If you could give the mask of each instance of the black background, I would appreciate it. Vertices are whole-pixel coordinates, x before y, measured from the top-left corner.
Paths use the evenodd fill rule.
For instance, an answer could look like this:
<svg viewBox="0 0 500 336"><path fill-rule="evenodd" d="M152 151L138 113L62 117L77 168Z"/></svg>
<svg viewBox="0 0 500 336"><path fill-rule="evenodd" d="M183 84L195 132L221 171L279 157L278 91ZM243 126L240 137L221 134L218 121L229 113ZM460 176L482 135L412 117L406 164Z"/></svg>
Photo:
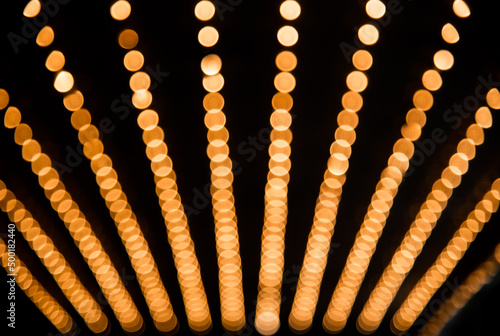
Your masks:
<svg viewBox="0 0 500 336"><path fill-rule="evenodd" d="M67 161L68 153L79 149L77 134L70 124L70 113L63 107L62 96L52 88L54 75L44 68L45 58L55 48L66 54L66 69L72 73L96 125L108 117L110 125L102 129L105 151L112 159L125 192L147 238L181 325L179 335L189 334L176 275L145 149L136 123L137 111L121 103L122 94L131 94L128 85L129 73L121 63L126 52L117 45L117 35L124 28L134 28L141 38L137 47L145 56L145 65L170 73L153 92L153 106L160 114L160 121L178 179L179 191L185 206L196 208L189 220L214 323L211 335L224 335L220 322L216 257L210 199L202 195L210 182L204 122L202 75L199 64L204 55L215 51L223 61L225 109L231 157L236 163L234 189L239 226L246 310L249 324L245 335L257 334L253 326L258 277L260 245L268 155L267 150L274 76L277 72L274 59L280 48L275 32L287 22L278 15L280 2L221 0L227 10L220 10L209 23L221 33L218 44L208 50L198 45L197 34L203 24L194 18L195 1L132 1L132 16L123 22L115 22L108 13L112 1L73 1L61 6L49 21L57 36L51 47L39 48L32 37L15 52L8 38L8 33L22 34L24 1L4 3L0 11L0 86L10 92L10 104L18 107L46 153L55 161L71 168L61 178L105 246L146 321L146 335L157 335L132 269L98 189L86 158L76 153ZM462 118L462 125L454 130L454 122L443 118L445 111L474 94L480 76L500 80L497 12L490 1L470 3L472 17L459 20L451 10L452 1L401 0L401 13L385 16L378 43L367 49L374 55L374 65L367 73L370 83L363 95L364 102L338 216L332 246L311 335L325 334L320 323L378 180L392 150L415 90L421 88L421 74L432 66L433 53L447 47L455 55L455 67L442 74L444 85L437 93L420 141L430 138L433 130L442 128L448 139L429 151L422 163L411 161L416 169L401 185L385 229L343 335L358 335L354 321L432 186L474 117ZM293 23L301 38L292 49L300 60L294 74L298 82L294 91L292 159L283 295L281 336L291 333L286 325L319 189L334 134L342 94L346 92L345 77L354 68L339 46L354 43L357 27L370 21L364 11L364 1L301 1L302 15ZM391 316L495 178L500 177L500 134L498 111L494 111L494 126L486 132L485 144L478 147L476 156L399 293L376 335L388 335ZM35 216L93 295L97 297L100 289L57 214L52 210L27 162L22 160L20 147L13 142L13 130L0 128L0 177ZM449 328L450 334L498 335L499 280L473 302ZM500 240L500 216L494 215L449 278L451 284L458 283L491 254ZM17 252L36 276L78 322L80 335L91 334L18 232ZM31 333L39 335L58 334L56 330L18 288L16 335ZM440 30L447 21L456 26L462 38L458 44L449 46L441 39ZM123 335L106 302L102 306L112 322L112 335ZM5 232L8 216L1 214L1 233Z"/></svg>

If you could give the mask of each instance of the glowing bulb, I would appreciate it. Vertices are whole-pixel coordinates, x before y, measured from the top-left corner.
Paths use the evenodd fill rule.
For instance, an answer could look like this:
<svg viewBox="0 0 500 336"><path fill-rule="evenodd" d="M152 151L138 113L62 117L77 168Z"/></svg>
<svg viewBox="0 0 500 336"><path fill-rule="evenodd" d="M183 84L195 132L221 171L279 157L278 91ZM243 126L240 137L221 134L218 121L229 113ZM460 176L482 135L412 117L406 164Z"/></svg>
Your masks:
<svg viewBox="0 0 500 336"><path fill-rule="evenodd" d="M301 11L301 8L298 2L293 0L286 0L281 4L280 9L280 13L284 19L289 20L293 20L297 19L300 15Z"/></svg>
<svg viewBox="0 0 500 336"><path fill-rule="evenodd" d="M450 44L453 44L458 42L460 38L459 34L455 27L452 24L448 23L443 26L441 33L444 40L446 42Z"/></svg>
<svg viewBox="0 0 500 336"><path fill-rule="evenodd" d="M53 29L49 26L47 25L40 30L37 36L36 41L37 44L42 47L46 47L50 45L53 42L54 38L54 33Z"/></svg>
<svg viewBox="0 0 500 336"><path fill-rule="evenodd" d="M133 49L138 44L139 38L138 34L133 30L129 29L125 29L119 34L118 41L120 46L125 49Z"/></svg>
<svg viewBox="0 0 500 336"><path fill-rule="evenodd" d="M358 31L358 37L361 42L366 45L371 45L375 44L378 40L379 36L379 32L377 28L374 26L370 24L364 24Z"/></svg>
<svg viewBox="0 0 500 336"><path fill-rule="evenodd" d="M56 90L63 93L67 92L73 88L74 82L73 76L69 72L65 71L60 71L56 76L54 83L54 86Z"/></svg>
<svg viewBox="0 0 500 336"><path fill-rule="evenodd" d="M207 75L214 75L218 73L221 69L222 65L222 62L219 56L215 54L209 54L202 59L201 64L201 68L203 72Z"/></svg>
<svg viewBox="0 0 500 336"><path fill-rule="evenodd" d="M470 10L467 4L462 0L455 0L453 4L453 10L456 15L461 18L465 18L469 16L470 16Z"/></svg>
<svg viewBox="0 0 500 336"><path fill-rule="evenodd" d="M41 9L41 5L39 1L40 0L32 0L28 2L28 3L25 7L23 13L23 15L30 18L34 17L38 15Z"/></svg>
<svg viewBox="0 0 500 336"><path fill-rule="evenodd" d="M20 124L21 120L21 115L20 111L16 107L10 106L5 113L4 122L5 127L10 129L15 128Z"/></svg>
<svg viewBox="0 0 500 336"><path fill-rule="evenodd" d="M214 15L216 10L214 4L210 1L203 0L203 1L198 2L196 6L195 7L195 15L199 20L204 21L210 20Z"/></svg>
<svg viewBox="0 0 500 336"><path fill-rule="evenodd" d="M2 89L0 89L0 110L3 109L8 106L9 102L9 95L6 90Z"/></svg>
<svg viewBox="0 0 500 336"><path fill-rule="evenodd" d="M292 46L296 44L298 40L298 33L296 29L294 27L290 26L282 26L284 27L280 28L277 35L279 43L283 45L288 47Z"/></svg>
<svg viewBox="0 0 500 336"><path fill-rule="evenodd" d="M284 51L280 53L279 53L276 58L276 66L282 71L290 72L290 71L294 70L297 64L297 59L294 53L293 53L289 51Z"/></svg>
<svg viewBox="0 0 500 336"><path fill-rule="evenodd" d="M369 16L374 19L378 19L384 16L386 9L385 5L380 1L378 0L369 0L366 4L366 11Z"/></svg>
<svg viewBox="0 0 500 336"><path fill-rule="evenodd" d="M218 42L219 34L218 32L214 27L208 26L202 28L199 32L198 36L198 40L201 45L205 47L211 47L215 45Z"/></svg>
<svg viewBox="0 0 500 336"><path fill-rule="evenodd" d="M141 52L140 52L136 50L131 50L125 55L124 60L124 65L128 71L137 71L141 69L144 64L144 57Z"/></svg>
<svg viewBox="0 0 500 336"><path fill-rule="evenodd" d="M127 19L131 13L131 6L129 2L124 0L120 0L116 2L111 6L110 11L111 15L115 20L120 21Z"/></svg>
<svg viewBox="0 0 500 336"><path fill-rule="evenodd" d="M452 67L454 62L454 58L452 54L449 51L445 50L441 50L437 52L436 52L434 56L434 63L436 67L437 68L441 70L448 70Z"/></svg>
<svg viewBox="0 0 500 336"><path fill-rule="evenodd" d="M50 71L55 72L59 71L64 67L65 63L65 57L63 53L59 51L55 50L54 49L49 55L46 60L45 67Z"/></svg>
<svg viewBox="0 0 500 336"><path fill-rule="evenodd" d="M442 79L438 71L434 70L428 70L423 74L422 78L422 82L425 88L431 91L435 91L439 89L442 85Z"/></svg>

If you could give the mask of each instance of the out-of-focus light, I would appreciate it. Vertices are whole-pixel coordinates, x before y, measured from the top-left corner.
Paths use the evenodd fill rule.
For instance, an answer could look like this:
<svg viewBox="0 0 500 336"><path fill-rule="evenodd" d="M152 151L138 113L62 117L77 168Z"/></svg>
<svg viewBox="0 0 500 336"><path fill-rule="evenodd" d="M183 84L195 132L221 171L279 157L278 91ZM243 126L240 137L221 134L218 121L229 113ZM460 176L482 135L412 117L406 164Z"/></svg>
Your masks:
<svg viewBox="0 0 500 336"><path fill-rule="evenodd" d="M423 111L427 111L428 110L432 107L433 103L433 97L432 95L429 91L425 90L419 90L414 94L413 98L413 102L416 108L417 108Z"/></svg>
<svg viewBox="0 0 500 336"><path fill-rule="evenodd" d="M130 88L135 92L139 91L140 90L145 90L149 89L151 82L149 75L145 72L139 71L141 72L135 72L131 77L129 81Z"/></svg>
<svg viewBox="0 0 500 336"><path fill-rule="evenodd" d="M422 78L422 82L425 88L431 91L435 91L441 88L443 82L441 77L438 71L434 70L430 69L432 70L428 70L423 74Z"/></svg>
<svg viewBox="0 0 500 336"><path fill-rule="evenodd" d="M291 73L287 72L282 72L275 76L274 83L275 87L278 91L287 93L292 91L295 87L296 82L294 77Z"/></svg>
<svg viewBox="0 0 500 336"><path fill-rule="evenodd" d="M281 4L280 9L280 13L283 18L287 20L293 20L297 19L300 15L301 11L301 8L298 2L294 0L286 0Z"/></svg>
<svg viewBox="0 0 500 336"><path fill-rule="evenodd" d="M22 116L21 115L20 111L16 107L10 106L5 113L4 122L5 127L10 129L15 128L18 126L21 121Z"/></svg>
<svg viewBox="0 0 500 336"><path fill-rule="evenodd" d="M465 18L469 16L470 16L471 13L469 8L467 4L462 0L455 0L453 4L453 10L456 15L461 18Z"/></svg>
<svg viewBox="0 0 500 336"><path fill-rule="evenodd" d="M202 0L204 1L201 1L196 4L194 12L195 12L195 16L201 21L206 21L211 19L214 15L216 10L214 4L210 1Z"/></svg>
<svg viewBox="0 0 500 336"><path fill-rule="evenodd" d="M135 48L139 41L139 37L137 33L134 30L130 29L125 29L120 33L118 38L118 42L121 47L125 49L131 49Z"/></svg>
<svg viewBox="0 0 500 336"><path fill-rule="evenodd" d="M121 0L117 1L111 6L110 11L111 15L115 20L120 21L127 19L131 13L131 6L129 2L125 0Z"/></svg>
<svg viewBox="0 0 500 336"><path fill-rule="evenodd" d="M63 103L66 108L70 111L75 111L79 109L83 106L84 100L84 98L82 94L79 90L74 90L66 95L63 100Z"/></svg>
<svg viewBox="0 0 500 336"><path fill-rule="evenodd" d="M48 25L44 27L39 31L39 32L36 39L36 43L41 47L46 47L50 45L53 42L54 38L54 33L53 29L49 26Z"/></svg>
<svg viewBox="0 0 500 336"><path fill-rule="evenodd" d="M9 102L9 95L6 90L0 88L0 110L3 109L8 106Z"/></svg>
<svg viewBox="0 0 500 336"><path fill-rule="evenodd" d="M25 7L23 13L23 15L30 18L34 17L38 15L41 9L41 5L39 1L40 0L32 0L28 2L28 3Z"/></svg>
<svg viewBox="0 0 500 336"><path fill-rule="evenodd" d="M284 51L280 53L279 53L276 58L276 65L279 70L284 71L290 72L290 71L294 70L297 64L297 59L294 53L293 53L289 51Z"/></svg>
<svg viewBox="0 0 500 336"><path fill-rule="evenodd" d="M454 58L450 51L444 50L439 50L441 51L436 52L434 56L434 63L436 67L437 68L444 71L447 70L451 69L454 63Z"/></svg>
<svg viewBox="0 0 500 336"><path fill-rule="evenodd" d="M366 75L363 72L359 71L353 71L347 76L346 81L348 88L353 91L357 92L361 92L365 90L368 84L368 79Z"/></svg>
<svg viewBox="0 0 500 336"><path fill-rule="evenodd" d="M214 27L208 26L202 28L199 32L198 36L198 40L201 45L205 47L211 47L215 45L218 42L219 34L218 32Z"/></svg>
<svg viewBox="0 0 500 336"><path fill-rule="evenodd" d="M146 89L142 89L135 92L132 97L132 102L135 107L139 109L145 109L151 105L152 101L152 96L151 92Z"/></svg>
<svg viewBox="0 0 500 336"><path fill-rule="evenodd" d="M371 54L368 51L364 50L359 50L354 53L352 58L354 66L359 70L364 71L369 70L373 63L373 58Z"/></svg>
<svg viewBox="0 0 500 336"><path fill-rule="evenodd" d="M449 44L453 44L458 42L460 38L459 34L455 27L452 24L448 23L443 26L443 27L441 32L443 40Z"/></svg>
<svg viewBox="0 0 500 336"><path fill-rule="evenodd" d="M140 113L140 114L138 118L138 124L140 128L146 131L151 130L157 126L158 125L159 117L157 112L153 110L145 110Z"/></svg>
<svg viewBox="0 0 500 336"><path fill-rule="evenodd" d="M356 112L360 110L363 104L363 100L361 95L358 93L353 91L349 91L343 95L342 100L342 106L347 110L352 112Z"/></svg>
<svg viewBox="0 0 500 336"><path fill-rule="evenodd" d="M201 64L201 68L203 72L207 75L214 75L218 73L221 69L222 65L222 62L219 56L215 54L209 54L202 59Z"/></svg>
<svg viewBox="0 0 500 336"><path fill-rule="evenodd" d="M203 81L202 79L202 84L205 90L209 92L217 92L221 90L224 85L224 80L223 76L219 73L216 74L211 76L204 76Z"/></svg>
<svg viewBox="0 0 500 336"><path fill-rule="evenodd" d="M493 123L493 120L491 112L487 107L481 107L476 111L475 118L476 122L481 128L486 129L491 127Z"/></svg>
<svg viewBox="0 0 500 336"><path fill-rule="evenodd" d="M358 37L361 42L366 45L371 45L375 44L378 40L379 36L379 32L377 28L374 26L370 24L366 24L359 28L358 33Z"/></svg>
<svg viewBox="0 0 500 336"><path fill-rule="evenodd" d="M59 51L55 50L49 54L49 55L46 60L45 65L48 70L54 72L60 71L63 68L65 64L65 57L63 53Z"/></svg>
<svg viewBox="0 0 500 336"><path fill-rule="evenodd" d="M74 82L73 76L69 72L65 71L60 71L56 76L54 83L54 86L56 90L62 93L63 93L67 92L73 88Z"/></svg>
<svg viewBox="0 0 500 336"><path fill-rule="evenodd" d="M369 16L374 19L378 19L384 16L386 9L385 4L378 0L369 0L366 4L366 11Z"/></svg>
<svg viewBox="0 0 500 336"><path fill-rule="evenodd" d="M493 88L487 93L487 97L486 97L488 105L492 108L495 109L500 109L500 93L498 89L497 88ZM0 104L1 107L1 102Z"/></svg>
<svg viewBox="0 0 500 336"><path fill-rule="evenodd" d="M124 57L124 65L127 70L132 71L137 71L141 69L144 64L144 57L142 53L136 50L130 50Z"/></svg>
<svg viewBox="0 0 500 336"><path fill-rule="evenodd" d="M284 26L278 30L277 36L279 43L283 45L288 47L292 46L296 44L299 38L297 30L294 27L290 26Z"/></svg>

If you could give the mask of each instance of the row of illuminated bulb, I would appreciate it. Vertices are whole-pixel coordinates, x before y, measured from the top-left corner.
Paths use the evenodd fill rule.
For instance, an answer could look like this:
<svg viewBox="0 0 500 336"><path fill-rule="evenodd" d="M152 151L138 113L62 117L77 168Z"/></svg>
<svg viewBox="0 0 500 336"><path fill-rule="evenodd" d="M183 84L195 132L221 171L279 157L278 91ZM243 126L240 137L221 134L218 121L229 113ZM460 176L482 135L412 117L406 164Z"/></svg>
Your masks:
<svg viewBox="0 0 500 336"><path fill-rule="evenodd" d="M458 144L456 153L451 156L448 166L442 171L441 176L433 185L431 191L428 195L425 202L421 205L420 210L390 262L370 296L358 319L358 328L366 333L372 332L379 326L389 306L417 258L435 226L455 188L460 184L461 178L468 170L468 162L475 157L475 147L483 143L484 138L482 129L492 127L492 117L490 111L487 107L482 107L477 110L475 117L477 122L469 126L466 133L466 137Z"/></svg>
<svg viewBox="0 0 500 336"><path fill-rule="evenodd" d="M461 225L447 245L438 256L435 262L419 280L393 317L391 327L398 331L405 331L410 328L435 293L447 279L457 264L462 258L467 250L493 214L498 210L500 199L500 179L496 179L493 183L490 190L484 195L482 199L469 214L467 218Z"/></svg>
<svg viewBox="0 0 500 336"><path fill-rule="evenodd" d="M297 58L291 50L284 50L276 56L275 62L279 72L274 78L274 85L279 95L274 97L287 105L273 111L270 118L272 130L270 135L271 141L269 148L269 171L265 188L265 206L264 221L261 240L261 260L259 274L259 282L255 321L256 330L265 335L275 333L280 325L279 319L281 300L281 292L284 263L285 235L288 211L287 201L288 185L290 178L291 160L290 162L292 134L290 127L292 123L292 116L289 112L294 102L290 94L295 89L296 81L291 72L297 67ZM277 35L278 42L284 47L292 47L298 42L298 31L291 25L285 24L278 30ZM283 19L293 22L300 16L301 7L297 1L287 0L280 4L280 13Z"/></svg>
<svg viewBox="0 0 500 336"><path fill-rule="evenodd" d="M433 58L435 69L428 69L422 76L422 83L425 89L417 90L412 97L414 107L406 113L406 122L401 129L401 138L397 140L393 147L393 151L388 160L388 164L382 173L353 246L350 252L340 279L336 287L323 322L326 330L337 332L344 328L374 252L379 239L381 235L398 189L409 166L409 162L414 152L413 142L419 139L426 121L425 111L429 110L433 105L433 97L430 91L437 91L442 85L442 80L439 71L445 71L452 68L454 61L453 55L447 50L440 50L434 54ZM459 41L459 34L453 25L448 23L443 26L441 33L444 41L449 44L453 44Z"/></svg>
<svg viewBox="0 0 500 336"><path fill-rule="evenodd" d="M145 59L143 54L138 50L131 50L137 46L139 38L138 34L132 29L125 29L119 34L118 43L124 50L129 50L124 56L123 63L126 69L132 73L128 84L133 92L132 102L137 109L141 110L137 122L143 133L143 141L146 146L146 155L151 162L151 169L154 175L157 195L164 219L177 273L178 280L183 298L188 323L191 329L196 332L204 332L210 329L212 323L210 311L193 242L190 234L187 220L177 186L173 163L168 154L168 148L164 140L164 131L159 125L159 115L154 109L147 109L152 102L153 97L150 91L151 79L145 71L139 71L143 68ZM131 6L126 0L119 0L112 4L110 12L114 20L121 21L127 19L131 13Z"/></svg>
<svg viewBox="0 0 500 336"><path fill-rule="evenodd" d="M208 144L206 153L210 160L211 180L211 190L216 243L217 258L219 270L219 293L222 325L227 331L236 332L243 329L246 323L243 287L243 276L241 266L240 248L233 185L234 176L232 172L232 162L229 156L229 148L227 143L229 138L229 132L225 126L226 116L222 110L224 105L224 97L218 92L224 87L224 78L221 73L222 61L217 54L213 53L202 58L200 66L203 73L202 85L207 92L203 100L203 106L206 112L204 120L207 131ZM218 40L218 30L211 26L204 26L199 31L198 40L201 46L208 48L216 46ZM211 1L202 0L196 4L194 13L197 19L203 22L211 20L216 10L214 5Z"/></svg>
<svg viewBox="0 0 500 336"><path fill-rule="evenodd" d="M55 73L54 88L58 91L65 94L63 101L65 108L72 112L71 123L78 132L78 139L82 143L85 155L91 162L91 167L96 177L96 181L99 186L101 195L105 201L129 256L155 325L159 330L167 332L173 330L178 324L168 296L161 279L156 265L143 234L118 180L117 174L112 165L112 161L104 152L104 146L99 137L99 131L91 122L90 112L82 108L84 101L83 93L74 89L74 78L70 72L63 70L66 58L62 52L54 50L49 54L45 63L47 69ZM46 47L52 44L55 36L54 32L50 26L46 26L37 34L37 44L42 47ZM142 326L142 321L137 316L124 321L120 321L125 330L138 331ZM134 33L120 35L120 42L134 44ZM147 96L133 96L133 102L138 105L147 103ZM54 180L59 177L55 171L51 172L49 176ZM136 324L131 327L126 325L130 321L134 320ZM116 309L112 309L117 316ZM109 286L109 282L104 284Z"/></svg>
<svg viewBox="0 0 500 336"><path fill-rule="evenodd" d="M455 316L460 309L466 305L470 298L482 289L484 285L488 284L500 270L500 245L497 245L494 253L488 260L484 262L468 276L460 286L454 290L450 297L438 308L438 310L428 322L420 333L423 336L438 336L448 321Z"/></svg>

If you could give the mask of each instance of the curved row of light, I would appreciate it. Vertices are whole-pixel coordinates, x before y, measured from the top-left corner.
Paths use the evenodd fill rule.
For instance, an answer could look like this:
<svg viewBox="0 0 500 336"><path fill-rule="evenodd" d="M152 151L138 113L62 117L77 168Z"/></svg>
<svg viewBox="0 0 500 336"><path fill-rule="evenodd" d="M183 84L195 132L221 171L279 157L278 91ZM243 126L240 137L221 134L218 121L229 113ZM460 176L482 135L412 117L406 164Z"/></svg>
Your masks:
<svg viewBox="0 0 500 336"><path fill-rule="evenodd" d="M453 66L454 60L452 53L447 50L439 50L433 57L435 69L426 70L422 77L422 83L425 89L417 90L413 96L414 107L406 113L406 122L401 129L401 138L397 140L393 147L393 152L389 158L387 167L383 171L372 198L363 222L348 257L340 279L334 291L327 311L324 317L323 322L325 329L331 332L338 332L344 328L364 278L379 239L381 235L400 184L409 166L409 162L414 152L413 142L419 139L426 121L425 111L429 110L433 105L433 97L430 91L437 91L442 85L442 79L438 71L447 71ZM452 24L448 23L442 27L441 35L446 43L453 44L459 41L459 34Z"/></svg>
<svg viewBox="0 0 500 336"><path fill-rule="evenodd" d="M487 284L489 283L500 270L500 243L496 248L494 253L488 260L484 262L468 276L465 280L439 308L433 317L429 321L419 335L424 336L438 336L444 327L457 313L460 309L466 305L469 300Z"/></svg>
<svg viewBox="0 0 500 336"><path fill-rule="evenodd" d="M491 112L487 107L480 107L476 112L475 116L476 122L469 126L466 133L466 137L459 142L456 153L451 156L448 166L443 170L439 179L435 181L430 192L427 196L414 220L388 265L385 269L356 322L359 330L366 334L374 332L379 326L396 294L413 266L441 215L445 209L454 190L460 185L462 177L468 170L469 162L475 158L476 146L481 145L484 141L483 129L490 128L493 123Z"/></svg>
<svg viewBox="0 0 500 336"><path fill-rule="evenodd" d="M421 278L415 286L392 318L391 328L398 333L409 329L425 307L434 294L447 279L467 250L484 226L490 219L492 214L498 210L500 199L500 178L493 182L490 189L476 205L474 210L470 212L466 220L464 220L460 227L455 233L453 237L439 255L434 263Z"/></svg>
<svg viewBox="0 0 500 336"><path fill-rule="evenodd" d="M201 69L204 74L202 85L207 92L203 100L203 106L206 111L204 122L208 131L207 135L208 141L207 154L210 160L211 180L211 190L219 274L219 288L222 325L227 331L236 332L243 329L246 323L243 288L239 238L232 183L234 178L228 145L229 133L225 126L226 116L222 110L224 105L224 98L219 92L224 84L224 79L221 73L222 62L218 54L209 54L201 60ZM198 35L198 40L201 46L209 48L217 44L219 35L217 29L208 25L201 28ZM212 19L216 10L214 4L210 1L202 0L197 3L195 9L195 15L198 20L205 22Z"/></svg>
<svg viewBox="0 0 500 336"><path fill-rule="evenodd" d="M31 273L23 262L15 255L14 258L14 272L11 272L12 268L8 251L7 246L4 241L0 238L0 264L4 267L8 274L16 274L15 280L17 285L21 288L28 297L61 334L65 334L70 332L74 325L74 321L68 313L37 280Z"/></svg>
<svg viewBox="0 0 500 336"><path fill-rule="evenodd" d="M297 59L294 53L288 49L279 53L276 58L276 66L280 72L274 77L274 86L278 92L273 98L272 103L274 110L270 118L272 128L269 149L269 171L265 188L265 207L264 222L262 231L261 256L257 302L255 320L255 326L258 332L264 335L272 335L280 328L281 291L284 263L285 235L288 210L288 185L290 178L289 171L292 165L290 160L292 135L290 128L292 121L290 110L293 104L293 100L290 94L297 82L291 72L297 66ZM284 47L292 47L298 42L298 33L292 25L284 25L278 30L277 37L279 43ZM300 16L301 8L298 2L294 0L286 0L280 4L280 13L283 19L290 21L294 21Z"/></svg>
<svg viewBox="0 0 500 336"><path fill-rule="evenodd" d="M22 147L22 156L24 160L31 163L32 170L38 177L40 186L44 189L46 198L50 201L52 207L63 221L98 282L114 313L124 330L131 332L136 332L142 328L143 324L142 317L120 278L119 274L90 225L61 180L58 173L52 166L52 161L48 155L42 152L39 142L32 138L32 130L28 124L21 123L22 115L18 108L11 106L7 109L4 119L5 126L15 130L14 135L15 142Z"/></svg>
<svg viewBox="0 0 500 336"><path fill-rule="evenodd" d="M100 193L104 200L127 252L143 294L145 298L152 318L157 329L164 332L169 332L175 329L177 325L177 319L175 315L168 295L161 279L158 269L143 233L118 180L118 176L110 157L104 154L104 145L99 137L99 131L91 122L91 116L88 110L82 108L84 103L84 96L80 91L74 88L74 79L71 73L63 69L65 62L65 56L61 51L53 50L48 56L45 64L48 70L55 72L54 88L65 95L63 101L64 105L68 111L72 112L71 123L78 132L78 138L84 149L84 155L90 160L92 170L96 177L96 181L100 189ZM38 34L36 41L39 46L46 47L52 43L55 35L53 29L49 26L45 26ZM148 97L140 96L135 99L143 102Z"/></svg>
<svg viewBox="0 0 500 336"><path fill-rule="evenodd" d="M39 223L33 217L30 212L25 209L24 204L20 202L10 190L6 188L5 184L0 179L0 207L2 211L8 214L10 220L16 224L17 229L23 236L40 259L57 283L66 297L76 310L82 317L89 329L95 333L103 333L108 327L109 321L99 305L88 291L83 285L69 264L64 257L57 249L51 240L40 227Z"/></svg>
<svg viewBox="0 0 500 336"><path fill-rule="evenodd" d="M163 215L177 271L177 276L183 298L188 324L193 331L200 333L205 332L211 328L212 322L210 311L200 271L200 267L191 236L187 220L179 193L172 161L168 154L168 148L164 140L164 131L159 125L159 115L154 109L148 109L152 101L153 97L150 91L151 80L148 74L141 70L145 62L144 56L139 50L135 49L139 39L138 33L131 29L125 29L119 34L118 43L123 49L129 50L124 57L123 63L126 69L132 73L129 83L131 89L134 93L132 97L132 104L141 111L137 120L139 126L143 132L143 140L146 146L146 154L150 161L156 187L155 189ZM112 18L118 21L126 20L130 16L131 6L128 1L120 0L112 4L110 10Z"/></svg>

